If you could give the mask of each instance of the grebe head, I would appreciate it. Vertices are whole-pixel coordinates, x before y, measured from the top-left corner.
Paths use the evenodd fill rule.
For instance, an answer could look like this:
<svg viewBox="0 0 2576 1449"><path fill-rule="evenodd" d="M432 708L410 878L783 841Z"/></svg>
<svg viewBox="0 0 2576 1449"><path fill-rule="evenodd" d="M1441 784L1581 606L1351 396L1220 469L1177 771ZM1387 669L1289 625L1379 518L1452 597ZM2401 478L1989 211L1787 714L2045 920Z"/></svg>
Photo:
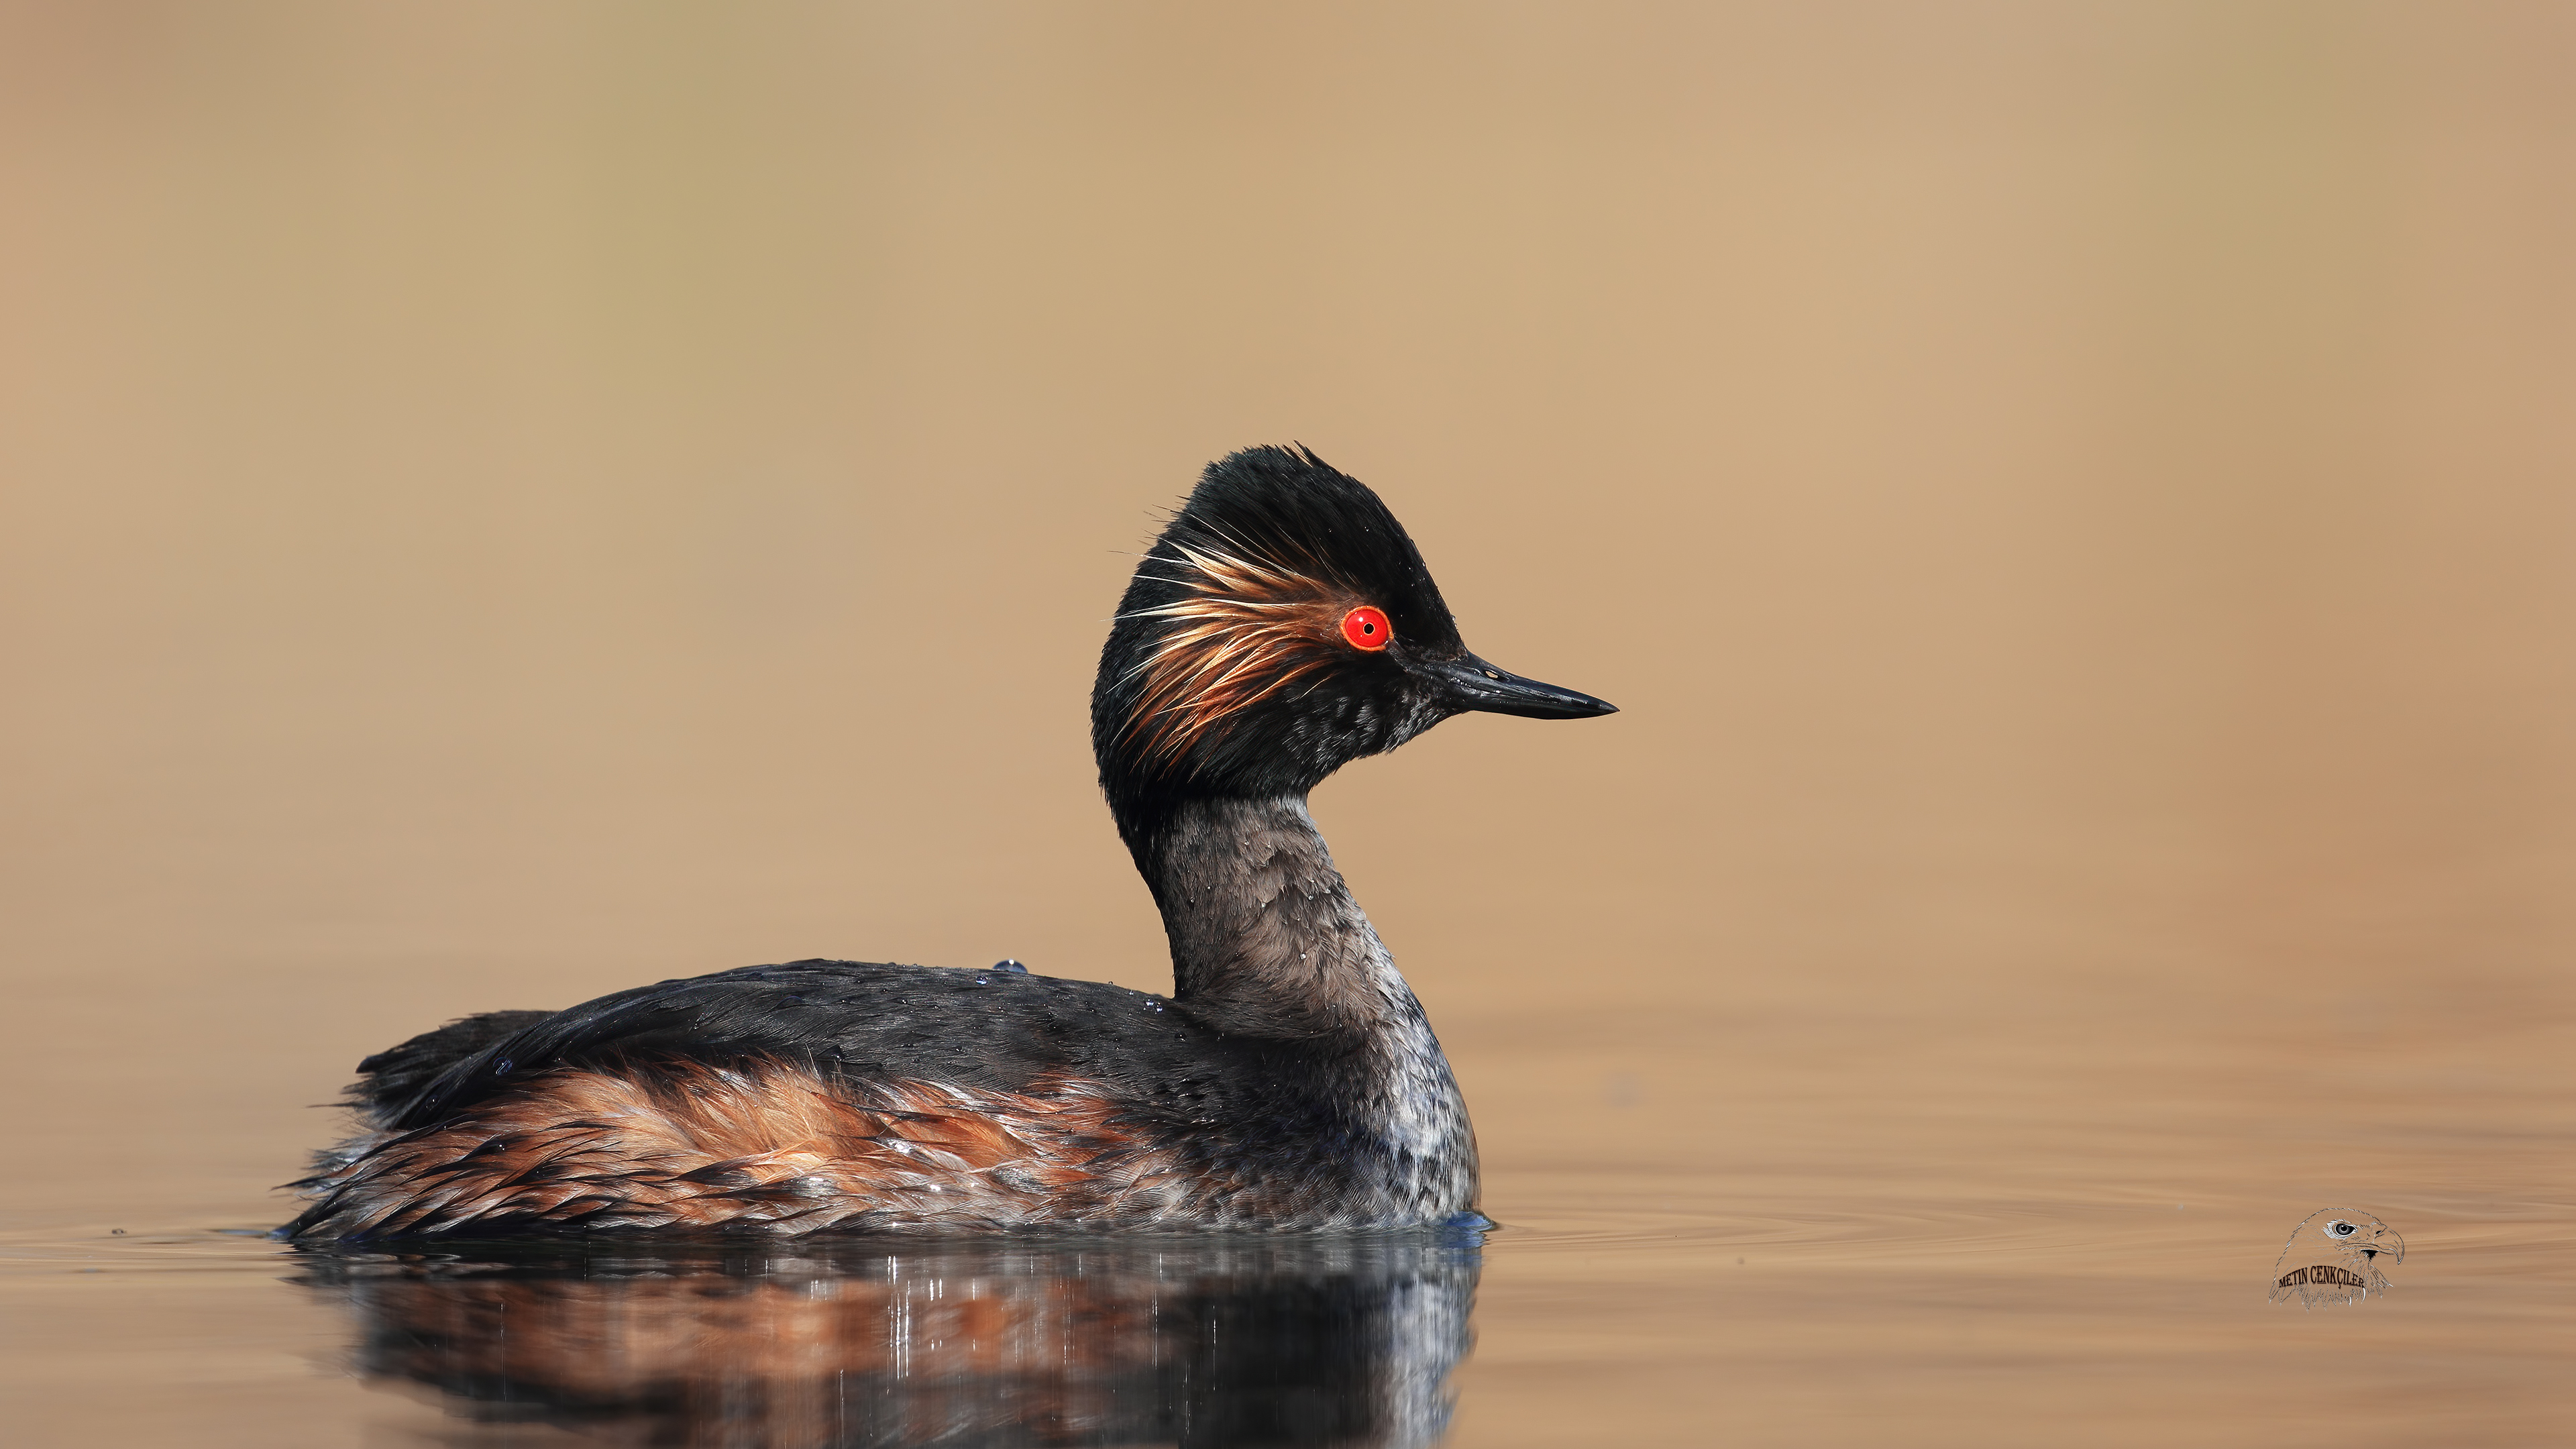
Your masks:
<svg viewBox="0 0 2576 1449"><path fill-rule="evenodd" d="M1471 654L1411 538L1372 490L1305 451L1263 446L1215 462L1137 570L1113 624L1093 696L1093 732L1104 786L1123 824L1158 802L1193 796L1268 798L1303 794L1345 762L1393 748L1452 715L1478 710L1540 718L1580 718L1616 712L1599 698L1515 676Z"/></svg>

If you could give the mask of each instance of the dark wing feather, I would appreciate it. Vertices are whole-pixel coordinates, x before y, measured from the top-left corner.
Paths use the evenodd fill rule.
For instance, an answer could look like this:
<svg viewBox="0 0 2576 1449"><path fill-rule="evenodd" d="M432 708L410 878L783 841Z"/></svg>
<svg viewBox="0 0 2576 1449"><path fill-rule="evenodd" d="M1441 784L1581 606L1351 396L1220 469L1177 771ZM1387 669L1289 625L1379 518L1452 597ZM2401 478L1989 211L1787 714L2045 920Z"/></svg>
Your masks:
<svg viewBox="0 0 2576 1449"><path fill-rule="evenodd" d="M379 1121L414 1097L426 1084L465 1058L557 1014L549 1011L520 1010L483 1013L458 1019L363 1059L356 1067L362 1078L344 1089L344 1094L365 1120Z"/></svg>
<svg viewBox="0 0 2576 1449"><path fill-rule="evenodd" d="M670 980L613 994L525 1024L454 1061L379 1117L394 1131L426 1127L549 1067L664 1058L716 1063L760 1059L805 1064L824 1077L848 1081L931 1080L984 1089L1017 1091L1045 1072L1102 1068L1121 1078L1150 1062L1149 1039L1176 1035L1185 1023L1154 1011L1155 997L1097 983L982 970L811 960Z"/></svg>

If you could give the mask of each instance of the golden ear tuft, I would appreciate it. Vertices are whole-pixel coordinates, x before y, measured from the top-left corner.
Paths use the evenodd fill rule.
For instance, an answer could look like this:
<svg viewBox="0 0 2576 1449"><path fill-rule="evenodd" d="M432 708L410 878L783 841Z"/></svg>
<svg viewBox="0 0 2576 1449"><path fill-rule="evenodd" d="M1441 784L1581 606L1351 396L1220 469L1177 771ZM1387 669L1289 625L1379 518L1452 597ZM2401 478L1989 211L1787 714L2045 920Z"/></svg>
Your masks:
<svg viewBox="0 0 2576 1449"><path fill-rule="evenodd" d="M1180 565L1172 581L1191 591L1184 598L1128 616L1171 621L1145 659L1130 673L1145 680L1125 732L1143 741L1143 756L1168 770L1240 711L1321 674L1335 659L1334 645L1347 636L1346 619L1364 613L1376 615L1385 639L1392 629L1374 608L1352 608L1345 589L1272 561L1200 545L1174 543L1166 565Z"/></svg>

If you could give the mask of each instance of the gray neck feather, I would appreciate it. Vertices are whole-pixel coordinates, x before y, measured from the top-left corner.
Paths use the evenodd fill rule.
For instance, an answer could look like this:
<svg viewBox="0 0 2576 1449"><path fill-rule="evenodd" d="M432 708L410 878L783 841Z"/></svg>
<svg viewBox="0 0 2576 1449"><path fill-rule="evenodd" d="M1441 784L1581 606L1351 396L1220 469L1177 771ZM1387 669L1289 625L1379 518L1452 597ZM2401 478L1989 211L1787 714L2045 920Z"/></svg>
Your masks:
<svg viewBox="0 0 2576 1449"><path fill-rule="evenodd" d="M1473 1135L1454 1078L1419 1004L1339 874L1302 797L1203 800L1182 802L1138 855L1163 915L1172 950L1176 999L1222 1029L1258 1036L1312 1040L1319 1057L1342 1059L1360 1071L1358 1107L1372 1119L1392 1160L1383 1210L1393 1214L1441 1216L1473 1207L1478 1179Z"/></svg>
<svg viewBox="0 0 2576 1449"><path fill-rule="evenodd" d="M1144 865L1168 931L1177 997L1217 1016L1240 1017L1245 1029L1287 1036L1373 1035L1405 1016L1419 1016L1419 1007L1336 868L1302 798L1188 800L1174 809Z"/></svg>

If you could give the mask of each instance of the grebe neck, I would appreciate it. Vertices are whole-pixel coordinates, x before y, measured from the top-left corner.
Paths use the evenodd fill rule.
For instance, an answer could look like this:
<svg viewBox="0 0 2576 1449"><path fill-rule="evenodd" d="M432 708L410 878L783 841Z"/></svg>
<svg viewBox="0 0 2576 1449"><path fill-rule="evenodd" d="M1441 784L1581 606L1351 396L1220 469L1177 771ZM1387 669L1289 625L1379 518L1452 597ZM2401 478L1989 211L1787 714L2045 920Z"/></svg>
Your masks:
<svg viewBox="0 0 2576 1449"><path fill-rule="evenodd" d="M1176 999L1227 1025L1260 1035L1368 1038L1420 1018L1420 1009L1336 868L1301 794L1264 799L1194 798L1175 801L1129 840L1162 914L1172 953Z"/></svg>

